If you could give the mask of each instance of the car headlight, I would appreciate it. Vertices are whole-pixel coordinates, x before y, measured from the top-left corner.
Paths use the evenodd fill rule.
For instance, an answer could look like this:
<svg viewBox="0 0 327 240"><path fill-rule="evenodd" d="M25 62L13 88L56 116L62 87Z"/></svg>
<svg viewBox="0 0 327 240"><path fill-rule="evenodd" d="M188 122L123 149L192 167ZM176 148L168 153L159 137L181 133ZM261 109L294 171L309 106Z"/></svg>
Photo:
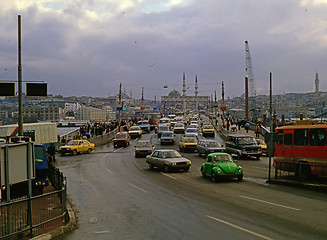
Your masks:
<svg viewBox="0 0 327 240"><path fill-rule="evenodd" d="M191 165L191 161L189 161L188 164Z"/></svg>
<svg viewBox="0 0 327 240"><path fill-rule="evenodd" d="M68 151L72 150L70 149L72 148L67 148Z"/></svg>
<svg viewBox="0 0 327 240"><path fill-rule="evenodd" d="M217 168L217 173L221 174L219 173L221 173L221 169L219 168Z"/></svg>

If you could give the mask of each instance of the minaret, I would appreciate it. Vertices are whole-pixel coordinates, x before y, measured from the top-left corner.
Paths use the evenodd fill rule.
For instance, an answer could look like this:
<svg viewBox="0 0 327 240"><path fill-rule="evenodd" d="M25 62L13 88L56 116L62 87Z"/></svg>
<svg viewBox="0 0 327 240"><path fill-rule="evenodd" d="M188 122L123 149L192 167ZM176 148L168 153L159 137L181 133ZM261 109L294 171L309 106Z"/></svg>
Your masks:
<svg viewBox="0 0 327 240"><path fill-rule="evenodd" d="M195 91L196 105L196 112L198 115L198 83L197 76L196 74L195 83Z"/></svg>
<svg viewBox="0 0 327 240"><path fill-rule="evenodd" d="M319 82L318 73L316 73L315 84L315 93L319 93Z"/></svg>
<svg viewBox="0 0 327 240"><path fill-rule="evenodd" d="M185 77L185 73L183 73L183 111L185 117L186 114L186 88Z"/></svg>

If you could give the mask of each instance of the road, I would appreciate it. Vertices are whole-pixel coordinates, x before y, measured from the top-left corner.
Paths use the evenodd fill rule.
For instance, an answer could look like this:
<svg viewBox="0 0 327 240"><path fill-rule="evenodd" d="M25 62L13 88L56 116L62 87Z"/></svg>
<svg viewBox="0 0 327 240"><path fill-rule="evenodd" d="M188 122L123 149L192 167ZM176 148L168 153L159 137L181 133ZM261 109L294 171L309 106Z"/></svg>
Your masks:
<svg viewBox="0 0 327 240"><path fill-rule="evenodd" d="M268 159L264 157L259 160L238 160L238 164L244 167L244 181L228 180L215 183L202 177L199 169L204 159L195 153L182 153L182 155L192 160L192 166L190 172L172 173L164 173L156 169L151 172L145 162L145 158L134 158L134 146L137 140L132 140L130 147L114 149L111 143L107 145L97 147L95 151L90 154L83 154L75 156L59 156L56 164L68 179L68 194L77 213L79 222L79 228L70 234L60 238L69 240L86 239L326 239L327 205L326 194L286 186L272 185L266 183L268 172ZM178 148L177 142L174 146L160 146L159 142L153 133L142 135L142 139L152 139L157 148Z"/></svg>

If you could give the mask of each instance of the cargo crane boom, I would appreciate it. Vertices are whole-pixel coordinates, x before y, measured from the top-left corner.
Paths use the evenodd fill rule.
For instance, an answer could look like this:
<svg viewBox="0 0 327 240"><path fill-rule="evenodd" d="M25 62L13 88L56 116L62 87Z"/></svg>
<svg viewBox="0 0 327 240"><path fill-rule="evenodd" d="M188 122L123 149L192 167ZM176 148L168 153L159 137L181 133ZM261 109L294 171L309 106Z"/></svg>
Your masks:
<svg viewBox="0 0 327 240"><path fill-rule="evenodd" d="M253 71L251 55L250 53L248 41L245 41L245 48L246 64L246 69L245 67L246 74L247 78L248 76L249 82L250 104L250 110L253 111L253 118L255 119L257 118L256 113L256 100L255 102L256 95L256 91L254 82L254 78Z"/></svg>

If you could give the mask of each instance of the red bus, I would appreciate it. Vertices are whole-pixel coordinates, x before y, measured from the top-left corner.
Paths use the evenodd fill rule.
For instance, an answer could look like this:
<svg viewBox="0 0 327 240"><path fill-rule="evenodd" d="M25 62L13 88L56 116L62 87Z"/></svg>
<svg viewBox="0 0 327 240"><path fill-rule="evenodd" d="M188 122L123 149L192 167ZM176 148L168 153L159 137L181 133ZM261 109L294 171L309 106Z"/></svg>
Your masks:
<svg viewBox="0 0 327 240"><path fill-rule="evenodd" d="M317 124L315 125L299 125L285 126L276 128L277 140L275 144L274 162L274 166L279 170L294 172L297 176L308 177L311 175L327 177L327 124Z"/></svg>

